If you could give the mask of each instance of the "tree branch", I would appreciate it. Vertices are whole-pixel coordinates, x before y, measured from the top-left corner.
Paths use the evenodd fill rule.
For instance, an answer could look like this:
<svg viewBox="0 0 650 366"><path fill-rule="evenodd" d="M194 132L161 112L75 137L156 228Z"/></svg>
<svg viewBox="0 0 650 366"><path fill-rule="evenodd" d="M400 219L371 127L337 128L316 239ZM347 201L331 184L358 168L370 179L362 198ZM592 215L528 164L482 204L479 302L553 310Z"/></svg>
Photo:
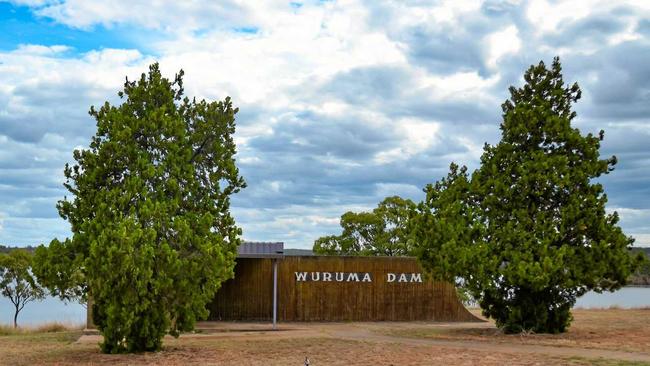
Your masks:
<svg viewBox="0 0 650 366"><path fill-rule="evenodd" d="M189 159L189 163L192 163L197 156L202 152L206 144L209 142L210 138L211 137L206 137L206 138L201 144L198 149L194 152L190 160Z"/></svg>

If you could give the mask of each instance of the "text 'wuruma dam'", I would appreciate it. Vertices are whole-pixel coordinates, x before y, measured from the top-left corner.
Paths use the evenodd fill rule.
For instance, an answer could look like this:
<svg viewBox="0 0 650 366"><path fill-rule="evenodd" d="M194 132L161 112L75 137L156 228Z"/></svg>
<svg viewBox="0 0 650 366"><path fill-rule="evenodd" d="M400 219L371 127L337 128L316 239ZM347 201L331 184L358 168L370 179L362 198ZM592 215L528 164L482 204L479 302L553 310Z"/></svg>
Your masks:
<svg viewBox="0 0 650 366"><path fill-rule="evenodd" d="M316 282L373 282L373 277L371 273L367 272L294 272L296 281L299 282L307 282L311 281ZM423 283L421 273L387 273L384 280L389 283L395 282L402 283Z"/></svg>

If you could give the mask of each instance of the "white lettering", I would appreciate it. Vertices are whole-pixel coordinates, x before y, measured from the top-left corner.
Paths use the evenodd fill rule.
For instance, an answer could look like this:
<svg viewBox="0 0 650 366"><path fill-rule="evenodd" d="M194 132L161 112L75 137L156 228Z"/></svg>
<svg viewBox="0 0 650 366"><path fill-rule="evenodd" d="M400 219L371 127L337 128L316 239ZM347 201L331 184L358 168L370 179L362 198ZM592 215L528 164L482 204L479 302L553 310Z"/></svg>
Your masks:
<svg viewBox="0 0 650 366"><path fill-rule="evenodd" d="M347 282L358 282L360 281L357 273L349 273L347 278Z"/></svg>
<svg viewBox="0 0 650 366"><path fill-rule="evenodd" d="M326 282L330 282L334 281L339 282L373 282L371 273L367 272L304 272L294 272L297 282L313 281L317 282L321 281ZM396 282L403 283L423 283L422 273L386 273L386 283L392 283Z"/></svg>
<svg viewBox="0 0 650 366"><path fill-rule="evenodd" d="M411 274L411 282L417 282L422 283L421 273L415 273Z"/></svg>

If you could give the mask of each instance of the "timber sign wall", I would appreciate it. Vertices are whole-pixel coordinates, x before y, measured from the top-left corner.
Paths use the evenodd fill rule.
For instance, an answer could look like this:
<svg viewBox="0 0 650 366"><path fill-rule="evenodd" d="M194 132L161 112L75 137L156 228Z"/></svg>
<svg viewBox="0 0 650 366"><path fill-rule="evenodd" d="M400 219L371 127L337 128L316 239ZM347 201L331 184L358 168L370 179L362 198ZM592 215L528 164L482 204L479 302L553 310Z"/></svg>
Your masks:
<svg viewBox="0 0 650 366"><path fill-rule="evenodd" d="M387 257L296 256L286 257L278 262L278 318L282 321L380 321L385 320L398 321L421 320L452 321L477 321L475 317L467 311L457 298L455 289L450 283L426 281L415 258ZM235 270L235 278L224 283L210 307L210 320L270 320L272 316L272 298L273 286L272 259L238 258Z"/></svg>

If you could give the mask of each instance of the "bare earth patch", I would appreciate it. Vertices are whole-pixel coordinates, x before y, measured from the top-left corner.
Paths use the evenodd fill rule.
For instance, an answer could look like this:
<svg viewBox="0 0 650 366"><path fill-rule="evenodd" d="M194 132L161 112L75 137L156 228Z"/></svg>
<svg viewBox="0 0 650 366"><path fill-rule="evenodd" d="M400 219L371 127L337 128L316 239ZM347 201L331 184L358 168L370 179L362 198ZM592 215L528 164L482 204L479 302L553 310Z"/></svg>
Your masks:
<svg viewBox="0 0 650 366"><path fill-rule="evenodd" d="M280 324L280 331L270 331L267 324L233 323L202 323L200 333L183 335L178 339L166 338L163 352L128 355L105 355L100 353L97 344L102 339L98 336L81 336L81 331L0 336L0 365L112 365L117 364L140 365L303 365L305 356L310 358L312 366L321 365L562 365L650 365L650 331L650 310L576 310L574 323L568 334L515 336L501 334L491 323L296 323Z"/></svg>
<svg viewBox="0 0 650 366"><path fill-rule="evenodd" d="M573 311L574 320L567 333L554 335L545 334L509 335L504 334L494 327L492 322L473 325L465 323L461 324L421 325L415 324L403 327L382 327L377 323L375 330L381 333L390 335L420 338L486 341L506 343L515 345L520 344L545 345L563 347L573 347L650 353L650 309L577 309ZM480 316L480 312L475 311L475 315Z"/></svg>

